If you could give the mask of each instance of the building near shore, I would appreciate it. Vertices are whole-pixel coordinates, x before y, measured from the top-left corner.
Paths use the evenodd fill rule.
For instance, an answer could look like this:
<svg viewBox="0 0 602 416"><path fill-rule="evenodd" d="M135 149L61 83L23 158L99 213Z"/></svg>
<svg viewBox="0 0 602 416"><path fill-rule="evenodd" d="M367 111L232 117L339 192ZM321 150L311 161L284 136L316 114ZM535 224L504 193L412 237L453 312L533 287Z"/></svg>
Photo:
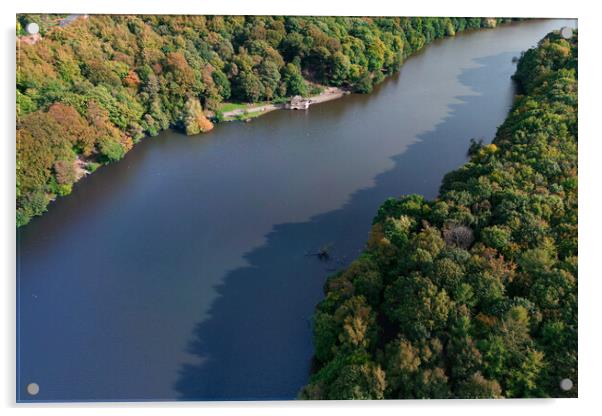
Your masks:
<svg viewBox="0 0 602 416"><path fill-rule="evenodd" d="M309 106L312 102L312 100L304 98L304 97L298 95L292 97L289 102L285 104L285 108L289 109L300 110L305 110L309 108Z"/></svg>

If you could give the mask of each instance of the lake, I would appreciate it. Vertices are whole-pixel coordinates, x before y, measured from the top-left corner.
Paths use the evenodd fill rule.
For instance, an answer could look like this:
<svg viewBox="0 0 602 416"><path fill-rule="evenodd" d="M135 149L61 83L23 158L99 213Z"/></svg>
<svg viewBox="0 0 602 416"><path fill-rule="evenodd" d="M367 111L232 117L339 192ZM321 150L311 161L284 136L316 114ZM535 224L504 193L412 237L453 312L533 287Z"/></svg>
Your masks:
<svg viewBox="0 0 602 416"><path fill-rule="evenodd" d="M17 401L96 401L292 399L308 380L312 354L311 317L327 276L345 267L364 247L374 214L387 197L416 193L435 198L443 175L464 163L471 137L490 141L510 109L515 91L510 77L516 69L512 59L539 41L548 31L577 24L571 20L537 20L468 33L435 42L407 61L398 74L386 80L369 95L351 95L301 111L274 111L249 123L222 123L209 133L190 137L171 131L143 140L121 162L103 168L76 185L72 194L51 204L47 213L17 231ZM329 261L306 255L327 245L332 247ZM25 387L34 381L40 387L39 395L29 396Z"/></svg>

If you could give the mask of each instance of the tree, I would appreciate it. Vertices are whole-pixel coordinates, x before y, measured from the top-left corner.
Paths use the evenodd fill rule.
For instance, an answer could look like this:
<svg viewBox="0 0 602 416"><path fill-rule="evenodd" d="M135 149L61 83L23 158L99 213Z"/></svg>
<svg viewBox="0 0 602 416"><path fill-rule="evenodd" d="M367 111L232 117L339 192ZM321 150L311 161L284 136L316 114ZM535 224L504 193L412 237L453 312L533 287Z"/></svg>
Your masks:
<svg viewBox="0 0 602 416"><path fill-rule="evenodd" d="M222 98L226 101L231 95L231 87L230 82L225 74L220 70L216 70L212 72L213 80L218 88L219 93Z"/></svg>
<svg viewBox="0 0 602 416"><path fill-rule="evenodd" d="M213 124L208 120L204 114L200 102L196 99L192 98L187 101L186 106L186 116L184 121L185 125L186 134L193 135L206 132L213 128Z"/></svg>
<svg viewBox="0 0 602 416"><path fill-rule="evenodd" d="M233 95L241 100L249 102L257 102L265 95L265 88L257 76L252 71L241 71L233 80Z"/></svg>
<svg viewBox="0 0 602 416"><path fill-rule="evenodd" d="M286 94L290 96L298 95L303 96L308 96L308 89L305 81L301 74L300 70L295 64L289 63L283 68L282 73L282 79L286 87Z"/></svg>
<svg viewBox="0 0 602 416"><path fill-rule="evenodd" d="M108 112L94 101L89 101L88 106L87 119L91 126L97 131L98 137L97 141L98 145L98 152L106 161L111 162L121 159L125 154L133 145L131 138L119 131L110 121Z"/></svg>
<svg viewBox="0 0 602 416"><path fill-rule="evenodd" d="M506 227L494 225L494 226L484 228L481 232L481 238L485 244L498 250L503 253L507 251L509 244L511 240L511 234L510 230Z"/></svg>
<svg viewBox="0 0 602 416"><path fill-rule="evenodd" d="M485 379L480 372L476 372L467 380L460 384L459 389L458 388L459 397L473 399L496 398L502 398L502 389L496 381Z"/></svg>
<svg viewBox="0 0 602 416"><path fill-rule="evenodd" d="M349 59L346 55L339 51L336 51L332 56L331 70L329 79L332 84L336 86L341 86L347 81L350 69L351 63Z"/></svg>
<svg viewBox="0 0 602 416"><path fill-rule="evenodd" d="M358 365L356 364L348 365L340 369L338 375L330 387L328 393L327 398L332 400L351 399L358 400L383 399L386 385L385 374L379 366L372 363Z"/></svg>
<svg viewBox="0 0 602 416"><path fill-rule="evenodd" d="M392 285L385 290L385 302L384 307L388 317L395 323L399 325L399 331L412 339L427 337L434 331L443 327L446 323L448 316L451 302L445 290L440 290L426 277L416 271L408 276L399 277Z"/></svg>
<svg viewBox="0 0 602 416"><path fill-rule="evenodd" d="M386 370L388 383L387 384L387 390L391 397L402 398L414 398L414 380L419 372L421 361L419 354L419 350L409 341L403 338L399 338L387 346L386 354L387 360Z"/></svg>

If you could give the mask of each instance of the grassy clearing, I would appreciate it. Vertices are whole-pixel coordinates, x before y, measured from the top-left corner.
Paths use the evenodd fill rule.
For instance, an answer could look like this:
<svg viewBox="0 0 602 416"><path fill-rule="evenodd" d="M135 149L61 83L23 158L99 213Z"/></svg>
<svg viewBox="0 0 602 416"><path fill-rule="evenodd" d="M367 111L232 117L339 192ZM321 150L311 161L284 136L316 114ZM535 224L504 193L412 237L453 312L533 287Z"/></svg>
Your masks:
<svg viewBox="0 0 602 416"><path fill-rule="evenodd" d="M241 110L250 109L257 106L266 105L272 103L269 101L258 101L260 102L248 103L225 102L220 104L219 111L224 112L228 112L236 110Z"/></svg>
<svg viewBox="0 0 602 416"><path fill-rule="evenodd" d="M223 121L242 121L255 118L260 116L270 111L254 111L252 112L246 112L242 114L236 116L230 117L224 117Z"/></svg>
<svg viewBox="0 0 602 416"><path fill-rule="evenodd" d="M240 109L244 109L248 107L248 103L240 103L228 102L224 102L220 104L219 111L223 112L227 112Z"/></svg>

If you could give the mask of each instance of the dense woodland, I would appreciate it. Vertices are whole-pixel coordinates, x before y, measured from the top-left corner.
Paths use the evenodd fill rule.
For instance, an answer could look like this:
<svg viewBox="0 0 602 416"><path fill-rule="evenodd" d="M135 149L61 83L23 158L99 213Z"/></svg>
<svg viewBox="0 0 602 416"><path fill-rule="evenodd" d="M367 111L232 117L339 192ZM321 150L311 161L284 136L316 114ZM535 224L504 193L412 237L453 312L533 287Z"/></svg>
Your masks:
<svg viewBox="0 0 602 416"><path fill-rule="evenodd" d="M23 35L27 23L34 21L40 24L42 39L31 45L21 39L17 42L17 226L25 225L31 218L44 212L49 202L58 196L69 194L74 183L84 174L104 164L121 159L132 146L144 137L173 126L193 135L210 130L214 121L220 119L220 104L225 101L251 102L280 100L291 95L307 95L316 84L338 86L357 92L368 92L387 75L397 71L405 58L432 41L464 30L491 27L510 19L470 18L368 18L322 17L184 16L139 16L97 15L76 19L64 27L57 23L64 15L19 15L16 34Z"/></svg>
<svg viewBox="0 0 602 416"><path fill-rule="evenodd" d="M325 286L325 299L318 305L314 318L315 368L309 384L300 393L300 398L319 399L577 397L577 34L569 42L553 32L521 57L514 77L521 92L492 144L473 142L469 151L470 161L444 178L438 199L429 202L416 194L386 201L377 212L365 252L345 270L329 278ZM576 383L571 391L563 391L558 384L567 377Z"/></svg>

